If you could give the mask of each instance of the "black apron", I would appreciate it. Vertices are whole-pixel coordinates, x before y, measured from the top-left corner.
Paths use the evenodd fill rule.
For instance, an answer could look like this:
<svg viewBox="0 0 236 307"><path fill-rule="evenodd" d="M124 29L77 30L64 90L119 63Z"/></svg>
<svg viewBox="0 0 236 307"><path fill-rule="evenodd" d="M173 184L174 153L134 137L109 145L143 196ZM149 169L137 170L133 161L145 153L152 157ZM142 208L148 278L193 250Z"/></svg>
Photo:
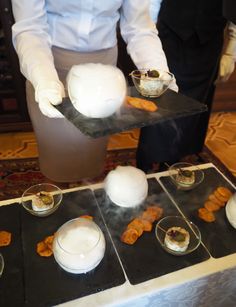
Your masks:
<svg viewBox="0 0 236 307"><path fill-rule="evenodd" d="M157 25L159 33L167 59L169 68L176 78L180 93L207 104L208 108L208 112L200 115L196 115L179 119L142 128L137 151L137 166L145 171L151 168L152 163L168 161L174 162L187 155L195 154L201 151L204 144L205 137L214 94L214 82L217 76L218 70L218 65L223 44L223 39L224 29L226 22L222 15L222 0L164 0L161 7Z"/></svg>

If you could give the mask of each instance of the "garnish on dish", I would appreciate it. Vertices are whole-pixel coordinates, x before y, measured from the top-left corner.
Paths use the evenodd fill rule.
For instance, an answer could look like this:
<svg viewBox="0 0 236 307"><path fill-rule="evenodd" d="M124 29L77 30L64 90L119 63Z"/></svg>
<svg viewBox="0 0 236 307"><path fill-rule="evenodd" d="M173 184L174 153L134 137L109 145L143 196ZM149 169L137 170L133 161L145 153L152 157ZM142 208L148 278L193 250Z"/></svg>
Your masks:
<svg viewBox="0 0 236 307"><path fill-rule="evenodd" d="M187 250L189 244L190 238L189 232L183 228L181 227L174 227L176 226L169 228L166 233L164 241L165 245L170 249L179 252L183 252Z"/></svg>
<svg viewBox="0 0 236 307"><path fill-rule="evenodd" d="M33 194L32 201L32 206L33 210L37 211L41 211L51 209L54 205L54 199L51 193L42 191L34 195Z"/></svg>

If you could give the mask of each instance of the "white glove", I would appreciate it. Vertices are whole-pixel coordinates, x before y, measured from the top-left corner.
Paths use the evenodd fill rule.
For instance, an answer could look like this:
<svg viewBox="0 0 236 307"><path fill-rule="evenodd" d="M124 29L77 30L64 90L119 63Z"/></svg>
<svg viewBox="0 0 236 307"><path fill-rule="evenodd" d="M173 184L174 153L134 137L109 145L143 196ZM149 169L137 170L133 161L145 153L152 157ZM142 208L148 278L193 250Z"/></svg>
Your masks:
<svg viewBox="0 0 236 307"><path fill-rule="evenodd" d="M35 89L35 99L38 103L41 111L45 116L52 118L64 118L63 114L58 111L53 105L57 105L61 103L64 96L65 98L65 93L63 84L59 80L56 70L53 66L47 67L43 66L36 66L31 72L30 79Z"/></svg>
<svg viewBox="0 0 236 307"><path fill-rule="evenodd" d="M35 91L35 101L39 103L39 107L42 113L46 116L52 118L64 118L63 114L58 111L53 105L57 105L61 103L62 102L62 98L65 97L64 87L62 83L58 80L59 81L49 81L43 80L45 81L40 83L36 86Z"/></svg>
<svg viewBox="0 0 236 307"><path fill-rule="evenodd" d="M217 82L227 82L233 72L235 67L236 55L236 25L230 22L228 28L228 42L224 51L221 57Z"/></svg>

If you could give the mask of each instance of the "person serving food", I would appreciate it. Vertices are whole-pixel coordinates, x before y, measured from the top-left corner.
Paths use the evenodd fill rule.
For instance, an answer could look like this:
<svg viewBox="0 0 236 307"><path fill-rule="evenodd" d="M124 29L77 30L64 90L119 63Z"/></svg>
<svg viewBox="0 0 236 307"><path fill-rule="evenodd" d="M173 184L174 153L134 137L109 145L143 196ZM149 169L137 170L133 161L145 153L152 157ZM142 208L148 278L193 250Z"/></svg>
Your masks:
<svg viewBox="0 0 236 307"><path fill-rule="evenodd" d="M74 65L85 63L96 63L116 65L117 57L117 24L119 20L122 36L127 44L127 50L136 66L140 68L156 68L165 71L169 71L157 30L149 15L149 0L143 0L141 6L139 0L110 0L98 1L92 0L82 1L70 0L66 1L40 0L12 0L12 5L15 22L12 28L13 38L13 43L19 58L21 71L28 81L26 83L27 102L29 112L37 139L39 154L40 169L44 175L53 180L63 182L72 182L82 178L90 178L99 175L103 168L108 138L104 137L95 140L84 135L67 120L54 106L61 103L65 92L65 80L69 70ZM177 90L177 85L174 81L171 88Z"/></svg>

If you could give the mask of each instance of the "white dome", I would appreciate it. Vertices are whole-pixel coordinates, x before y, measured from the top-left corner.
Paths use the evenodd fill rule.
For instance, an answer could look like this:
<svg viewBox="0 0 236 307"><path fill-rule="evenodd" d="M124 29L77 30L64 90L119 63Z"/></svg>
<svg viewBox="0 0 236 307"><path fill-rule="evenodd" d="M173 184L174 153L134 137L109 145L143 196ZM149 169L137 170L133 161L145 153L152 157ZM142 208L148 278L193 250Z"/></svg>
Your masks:
<svg viewBox="0 0 236 307"><path fill-rule="evenodd" d="M67 86L70 99L76 109L85 116L93 118L102 118L110 116L116 112L122 105L126 95L126 90L127 90L125 77L121 71L115 66L91 63L76 65L71 68L67 76Z"/></svg>
<svg viewBox="0 0 236 307"><path fill-rule="evenodd" d="M148 192L148 184L145 173L141 170L131 166L119 166L114 170L110 171L105 180L105 190L111 201L118 205L122 207L133 207L139 205L146 199Z"/></svg>
<svg viewBox="0 0 236 307"><path fill-rule="evenodd" d="M226 205L225 211L226 209L226 215L229 222L235 229L236 227L236 192L229 200Z"/></svg>

